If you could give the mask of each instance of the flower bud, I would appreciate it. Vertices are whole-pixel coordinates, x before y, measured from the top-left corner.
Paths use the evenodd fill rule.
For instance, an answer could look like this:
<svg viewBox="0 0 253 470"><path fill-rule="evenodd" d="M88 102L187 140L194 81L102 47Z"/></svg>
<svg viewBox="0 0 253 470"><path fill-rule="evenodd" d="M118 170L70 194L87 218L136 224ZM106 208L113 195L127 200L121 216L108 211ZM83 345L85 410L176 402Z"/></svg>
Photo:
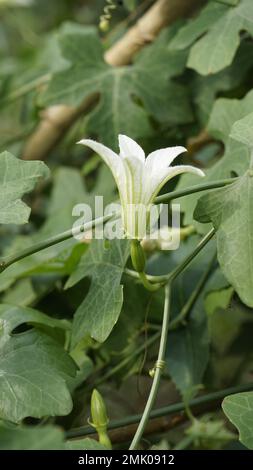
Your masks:
<svg viewBox="0 0 253 470"><path fill-rule="evenodd" d="M110 439L107 433L107 425L109 421L107 415L106 407L103 399L100 393L94 388L91 399L91 414L92 422L89 423L96 429L99 439L100 443L109 449L112 448Z"/></svg>
<svg viewBox="0 0 253 470"><path fill-rule="evenodd" d="M145 269L146 259L144 251L141 245L139 240L133 239L131 242L131 257L133 266L136 271L140 273L140 272L144 272Z"/></svg>
<svg viewBox="0 0 253 470"><path fill-rule="evenodd" d="M91 401L91 412L92 422L95 427L106 426L108 422L108 419L105 404L103 399L100 393L95 389L94 389L92 394Z"/></svg>

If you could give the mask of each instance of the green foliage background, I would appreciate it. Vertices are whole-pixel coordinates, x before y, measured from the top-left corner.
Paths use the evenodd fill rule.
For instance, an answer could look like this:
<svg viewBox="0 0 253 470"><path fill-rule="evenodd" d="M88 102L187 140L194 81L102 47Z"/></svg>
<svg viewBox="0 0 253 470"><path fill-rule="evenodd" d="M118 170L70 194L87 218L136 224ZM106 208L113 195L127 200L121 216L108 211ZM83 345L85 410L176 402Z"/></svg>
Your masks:
<svg viewBox="0 0 253 470"><path fill-rule="evenodd" d="M97 29L105 1L35 0L24 8L6 0L0 2L0 251L1 259L70 228L73 224L72 207L79 202L94 204L94 195L103 195L105 203L115 201L115 187L111 174L98 157L74 143L85 136L90 136L117 150L117 134L124 133L139 141L146 153L165 146L184 145L190 151L181 158L184 162L204 168L207 183L237 177L230 186L180 197L183 227L192 227L176 252L166 252L155 249L148 253L148 273L155 275L168 273L188 255L211 226L216 229L216 237L174 283L172 299L172 322L184 311L186 320L169 331L166 358L167 365L156 406L160 407L183 400L187 407L192 397L246 384L252 380L253 258L253 178L252 156L253 140L253 0L206 1L189 19L178 19L135 56L131 65L114 67L104 61L104 52L119 39L143 12L143 1L126 0L112 12L109 33L103 34ZM67 440L59 425L66 431L86 425L89 414L92 388L98 387L106 402L110 420L127 417L142 411L150 384L149 370L155 362L163 309L163 292L151 295L124 272L128 265L129 245L127 241L80 243L70 239L14 263L0 275L0 449L83 449L104 448L93 439ZM188 447L197 449L233 447L237 435L234 427L229 425L220 406L211 414L208 402L205 411L185 427L178 425L162 432L158 427L143 446L165 449L183 446L186 431L189 436ZM45 158L46 162L27 162L22 159L27 143L40 121L44 109L56 105L78 106L94 95L94 101L87 114L82 113L58 144ZM223 404L223 411L239 430L241 443L253 449L253 392L249 391L226 397ZM185 175L164 188L164 192L185 188L200 183L193 175ZM127 448L128 442L121 442L119 429L114 448Z"/></svg>

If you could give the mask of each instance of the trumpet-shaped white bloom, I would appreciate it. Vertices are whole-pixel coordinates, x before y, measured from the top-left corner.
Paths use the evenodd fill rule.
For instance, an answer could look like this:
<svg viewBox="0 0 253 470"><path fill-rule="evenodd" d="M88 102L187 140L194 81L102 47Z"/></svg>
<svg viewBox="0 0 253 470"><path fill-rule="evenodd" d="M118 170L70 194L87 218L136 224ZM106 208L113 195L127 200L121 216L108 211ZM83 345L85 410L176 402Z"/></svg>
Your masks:
<svg viewBox="0 0 253 470"><path fill-rule="evenodd" d="M111 170L118 188L122 210L122 218L124 230L127 237L141 239L146 235L150 214L150 210L155 198L166 182L175 176L187 172L201 176L205 176L202 170L188 165L170 166L176 157L187 150L183 146L170 147L154 151L145 158L145 154L143 150L135 141L128 137L123 135L119 135L119 145L120 151L119 155L107 147L95 141L88 139L81 140L79 143L87 146L99 154Z"/></svg>

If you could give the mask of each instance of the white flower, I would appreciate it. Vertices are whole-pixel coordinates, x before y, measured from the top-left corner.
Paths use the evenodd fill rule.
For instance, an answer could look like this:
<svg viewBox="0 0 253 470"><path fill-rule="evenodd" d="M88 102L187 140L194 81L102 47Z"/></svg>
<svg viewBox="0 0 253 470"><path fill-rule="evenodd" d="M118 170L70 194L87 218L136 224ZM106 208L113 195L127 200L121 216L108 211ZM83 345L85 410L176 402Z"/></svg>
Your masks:
<svg viewBox="0 0 253 470"><path fill-rule="evenodd" d="M202 170L188 165L170 166L176 157L187 150L183 146L170 147L154 151L145 158L145 154L143 150L135 141L128 137L123 135L119 135L119 141L120 153L119 155L107 147L95 141L88 139L81 140L79 143L87 146L99 154L111 170L118 188L121 203L123 226L127 237L141 239L145 236L148 219L148 215L152 204L155 198L166 182L175 176L187 172L201 176L205 176Z"/></svg>

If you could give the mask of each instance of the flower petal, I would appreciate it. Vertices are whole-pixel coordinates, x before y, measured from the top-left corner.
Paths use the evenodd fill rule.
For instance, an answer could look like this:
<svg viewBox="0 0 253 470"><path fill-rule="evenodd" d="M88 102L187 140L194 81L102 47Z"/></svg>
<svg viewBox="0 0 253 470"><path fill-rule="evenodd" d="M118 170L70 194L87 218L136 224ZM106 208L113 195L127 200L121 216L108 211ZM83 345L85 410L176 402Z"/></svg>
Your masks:
<svg viewBox="0 0 253 470"><path fill-rule="evenodd" d="M168 167L173 162L176 157L182 153L187 151L186 147L180 146L176 146L174 147L170 147L157 150L149 154L146 160L145 166L146 165L148 171L150 171L161 168Z"/></svg>
<svg viewBox="0 0 253 470"><path fill-rule="evenodd" d="M125 158L121 160L124 166L125 174L125 182L126 180L125 188L119 188L120 198L122 206L122 214L124 230L128 237L133 238L138 238L138 233L139 221L143 227L143 223L139 220L142 213L141 207L139 207L142 203L142 194L144 187L144 166L142 162L137 158L133 157ZM145 229L145 223L144 226Z"/></svg>
<svg viewBox="0 0 253 470"><path fill-rule="evenodd" d="M108 166L112 167L117 164L117 160L119 160L119 156L109 148L105 146L102 144L90 139L84 139L76 143L80 144L85 145L92 149L95 152L100 155Z"/></svg>
<svg viewBox="0 0 253 470"><path fill-rule="evenodd" d="M102 158L111 170L115 180L118 187L122 184L122 179L125 178L124 174L124 170L121 159L120 159L118 154L117 154L109 148L100 143L90 139L84 139L80 141L79 140L78 144L86 145L93 150L102 157Z"/></svg>
<svg viewBox="0 0 253 470"><path fill-rule="evenodd" d="M119 134L119 138L120 156L124 158L134 157L142 161L143 163L145 160L145 154L142 148L132 139L124 135Z"/></svg>
<svg viewBox="0 0 253 470"><path fill-rule="evenodd" d="M133 157L131 158L126 158L122 159L125 170L127 185L128 189L127 202L136 204L141 203L145 183L144 178L144 167L138 158Z"/></svg>
<svg viewBox="0 0 253 470"><path fill-rule="evenodd" d="M169 179L179 174L184 173L190 173L195 174L201 177L205 177L205 173L200 169L196 167L189 165L179 165L169 168L171 169L173 174Z"/></svg>
<svg viewBox="0 0 253 470"><path fill-rule="evenodd" d="M150 183L145 198L146 203L152 202L157 195L165 184L167 182L174 177L180 174L185 173L191 173L203 177L206 175L201 169L188 165L179 165L172 167L159 169L153 172L150 178Z"/></svg>

